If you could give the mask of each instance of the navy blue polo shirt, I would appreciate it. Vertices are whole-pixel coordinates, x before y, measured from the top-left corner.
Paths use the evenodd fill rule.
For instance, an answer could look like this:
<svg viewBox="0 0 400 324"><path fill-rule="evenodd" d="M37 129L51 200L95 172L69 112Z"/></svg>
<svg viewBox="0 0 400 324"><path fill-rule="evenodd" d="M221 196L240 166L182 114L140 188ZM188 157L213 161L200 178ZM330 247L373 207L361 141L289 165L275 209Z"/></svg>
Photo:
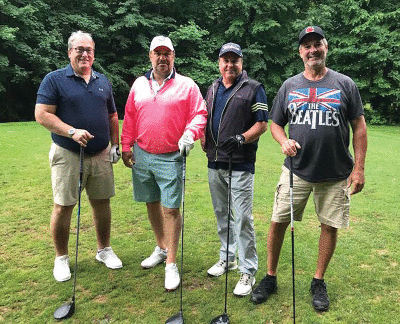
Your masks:
<svg viewBox="0 0 400 324"><path fill-rule="evenodd" d="M224 108L233 90L237 84L240 80L242 75L239 75L236 79L233 85L226 89L221 78L219 84L215 98L212 124L213 126L212 130L214 138L218 138L218 132L219 126ZM248 171L254 174L255 172L255 165L251 162L246 163L232 163L232 170L237 171ZM254 100L252 104L260 103L267 104L267 99L265 91L263 87L259 87L255 95ZM268 111L260 109L253 112L254 123L261 121L268 121ZM226 162L208 162L208 167L214 169L221 169L228 170L230 165Z"/></svg>
<svg viewBox="0 0 400 324"><path fill-rule="evenodd" d="M84 79L76 75L71 65L69 65L65 68L51 72L45 76L38 90L36 104L56 105L56 115L64 122L75 128L84 129L92 134L94 138L88 142L85 152L89 154L94 154L103 150L109 145L110 139L110 133L109 114L115 113L116 109L111 84L103 74L93 71L89 83L86 83ZM55 144L72 151L79 152L80 148L78 143L69 138L52 133L51 135Z"/></svg>

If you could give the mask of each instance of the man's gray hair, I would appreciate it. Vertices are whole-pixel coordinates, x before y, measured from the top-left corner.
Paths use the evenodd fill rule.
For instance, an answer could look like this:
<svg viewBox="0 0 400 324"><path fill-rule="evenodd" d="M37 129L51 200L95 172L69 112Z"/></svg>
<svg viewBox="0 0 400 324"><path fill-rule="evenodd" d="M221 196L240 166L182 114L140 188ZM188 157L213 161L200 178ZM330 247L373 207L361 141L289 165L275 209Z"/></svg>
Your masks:
<svg viewBox="0 0 400 324"><path fill-rule="evenodd" d="M95 47L95 43L90 33L82 32L84 31L78 30L80 31L73 32L69 38L68 41L68 50L72 49L73 44L76 40L84 38L90 39L92 41L93 45L93 47Z"/></svg>

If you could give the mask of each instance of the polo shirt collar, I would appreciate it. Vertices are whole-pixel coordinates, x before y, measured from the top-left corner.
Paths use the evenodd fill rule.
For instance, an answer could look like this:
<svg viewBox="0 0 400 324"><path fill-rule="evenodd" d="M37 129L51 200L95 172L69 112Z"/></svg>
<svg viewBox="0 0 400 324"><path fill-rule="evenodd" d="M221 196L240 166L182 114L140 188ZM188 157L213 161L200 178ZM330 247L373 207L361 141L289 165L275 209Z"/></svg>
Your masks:
<svg viewBox="0 0 400 324"><path fill-rule="evenodd" d="M74 69L73 69L71 64L69 64L66 69L66 75L69 77L74 76L74 75L81 78L82 77L75 73ZM92 68L91 73L91 78L93 78L94 79L99 77L99 74L95 71Z"/></svg>
<svg viewBox="0 0 400 324"><path fill-rule="evenodd" d="M145 77L149 80L151 80L153 76L153 69L150 69L147 73L146 71ZM169 76L165 79L168 80L166 79L171 79L175 78L176 71L175 67L174 67L171 72Z"/></svg>

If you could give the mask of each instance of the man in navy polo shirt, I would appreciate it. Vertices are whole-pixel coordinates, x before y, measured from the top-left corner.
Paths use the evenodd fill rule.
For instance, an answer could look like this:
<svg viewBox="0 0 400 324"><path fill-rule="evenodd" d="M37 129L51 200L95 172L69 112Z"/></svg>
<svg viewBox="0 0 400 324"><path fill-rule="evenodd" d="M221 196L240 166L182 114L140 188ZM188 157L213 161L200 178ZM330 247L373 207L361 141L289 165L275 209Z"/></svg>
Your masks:
<svg viewBox="0 0 400 324"><path fill-rule="evenodd" d="M94 59L95 44L90 34L79 31L71 34L68 43L68 56L71 63L65 68L52 72L45 76L38 90L35 112L36 121L51 131L52 141L49 157L51 167L54 204L51 220L51 230L56 252L53 274L56 281L65 281L70 279L71 275L69 265L68 244L71 216L78 199L79 165L79 154L81 146L85 148L85 153L83 173L83 186L86 190L92 209L96 228L98 248L96 259L112 269L121 268L122 264L110 246L110 235L111 219L110 198L115 195L114 180L112 164L117 162L120 158L119 147L119 130L118 117L114 101L111 84L105 76L92 70Z"/></svg>
<svg viewBox="0 0 400 324"><path fill-rule="evenodd" d="M253 202L255 164L259 137L267 130L268 114L267 98L262 84L249 78L247 74L243 69L243 56L240 46L234 43L227 43L221 47L219 54L219 69L222 76L209 87L206 97L206 102L208 113L205 141L202 148L207 152L209 186L218 227L218 232L221 243L218 262L207 271L210 276L221 276L227 269L232 270L238 267L235 254L238 254L241 276L233 292L236 296L244 296L250 294L258 267L258 260L256 248L256 239L252 212ZM227 242L228 220L228 163L230 154L232 158L232 211L229 233L229 243ZM226 251L229 246L228 264L226 264Z"/></svg>

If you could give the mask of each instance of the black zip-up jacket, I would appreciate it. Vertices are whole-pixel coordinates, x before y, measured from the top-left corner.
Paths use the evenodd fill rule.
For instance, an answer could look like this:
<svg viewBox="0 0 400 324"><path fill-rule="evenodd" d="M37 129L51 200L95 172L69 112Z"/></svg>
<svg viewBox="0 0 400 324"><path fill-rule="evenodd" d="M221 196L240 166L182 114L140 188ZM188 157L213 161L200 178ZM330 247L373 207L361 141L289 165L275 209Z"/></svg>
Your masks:
<svg viewBox="0 0 400 324"><path fill-rule="evenodd" d="M215 99L219 83L222 77L214 81L208 90L205 98L208 114L208 119L206 128L205 147L207 153L207 157L210 162L228 162L228 155L219 148L220 144L229 137L235 135L244 133L254 125L254 121L251 109L257 90L262 84L252 79L248 78L246 71L243 70L240 80L236 85L226 103L221 118L217 138L215 138L212 132L212 123ZM232 159L232 163L246 163L250 162L255 163L256 157L256 152L258 145L258 140L244 145L233 152Z"/></svg>

